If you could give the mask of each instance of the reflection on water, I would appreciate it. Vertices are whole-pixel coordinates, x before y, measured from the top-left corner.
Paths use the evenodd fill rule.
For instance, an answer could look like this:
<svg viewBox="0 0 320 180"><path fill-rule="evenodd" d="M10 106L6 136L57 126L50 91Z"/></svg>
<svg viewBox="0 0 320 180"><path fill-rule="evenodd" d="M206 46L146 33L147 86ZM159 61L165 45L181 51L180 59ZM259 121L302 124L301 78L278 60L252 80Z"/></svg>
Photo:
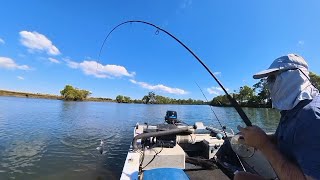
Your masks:
<svg viewBox="0 0 320 180"><path fill-rule="evenodd" d="M26 140L16 139L7 147L6 148L1 154L3 157L1 161L1 165L4 169L1 171L5 171L5 169L7 169L12 172L17 173L22 173L33 174L32 170L34 165L39 161L45 152L45 140L41 140L40 136L39 139L35 139L30 141Z"/></svg>
<svg viewBox="0 0 320 180"><path fill-rule="evenodd" d="M208 106L170 105L145 105L89 102L67 102L55 100L29 99L23 98L0 97L0 179L119 179L128 148L132 139L133 126L138 122L142 123L146 122L151 124L162 123L166 110L176 110L178 113L178 118L189 124L192 124L197 121L202 121L208 125L213 125L218 127L218 122ZM270 109L263 109L243 108L253 123L262 127L267 131L274 131L278 123L279 115L277 111ZM237 124L243 124L236 111L232 108L215 107L213 108L222 124L227 126L235 130ZM104 148L105 154L100 155L96 148L100 143L100 139L104 141Z"/></svg>

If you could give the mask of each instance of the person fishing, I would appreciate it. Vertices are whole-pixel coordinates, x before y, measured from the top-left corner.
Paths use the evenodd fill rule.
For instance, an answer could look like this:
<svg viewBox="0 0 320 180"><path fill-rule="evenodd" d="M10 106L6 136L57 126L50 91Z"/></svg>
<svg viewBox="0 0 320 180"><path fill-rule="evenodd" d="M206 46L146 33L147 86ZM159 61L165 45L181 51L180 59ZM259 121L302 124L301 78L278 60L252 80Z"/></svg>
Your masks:
<svg viewBox="0 0 320 180"><path fill-rule="evenodd" d="M267 77L267 84L272 102L273 107L279 110L281 115L280 122L274 135L269 136L261 129L257 126L249 126L245 127L238 126L238 129L244 138L246 144L260 150L270 163L277 175L279 179L320 179L320 148L320 97L318 89L310 82L308 66L306 62L301 56L294 54L289 54L275 59L269 68L254 75L253 79L259 79ZM262 179L262 177L245 172L239 172L235 174L234 179Z"/></svg>

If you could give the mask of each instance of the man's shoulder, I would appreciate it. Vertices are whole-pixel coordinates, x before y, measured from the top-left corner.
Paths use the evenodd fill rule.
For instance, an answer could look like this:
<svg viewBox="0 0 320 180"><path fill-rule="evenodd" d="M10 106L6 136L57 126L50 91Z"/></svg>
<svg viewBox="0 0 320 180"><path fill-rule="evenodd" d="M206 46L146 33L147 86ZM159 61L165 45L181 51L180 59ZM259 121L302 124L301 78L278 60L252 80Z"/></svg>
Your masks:
<svg viewBox="0 0 320 180"><path fill-rule="evenodd" d="M320 121L320 95L319 95L315 97L314 96L313 100L301 109L299 114L302 116L306 116L311 118L312 117L316 119L319 119Z"/></svg>
<svg viewBox="0 0 320 180"><path fill-rule="evenodd" d="M310 104L311 107L317 107L319 110L320 106L320 94L319 94L315 97L314 97Z"/></svg>
<svg viewBox="0 0 320 180"><path fill-rule="evenodd" d="M320 124L320 96L316 96L313 100L302 108L301 108L299 112L297 113L296 118L297 119L296 124L299 128L300 130L305 128L311 130L315 130L319 132L320 134L320 131L316 130L319 128Z"/></svg>

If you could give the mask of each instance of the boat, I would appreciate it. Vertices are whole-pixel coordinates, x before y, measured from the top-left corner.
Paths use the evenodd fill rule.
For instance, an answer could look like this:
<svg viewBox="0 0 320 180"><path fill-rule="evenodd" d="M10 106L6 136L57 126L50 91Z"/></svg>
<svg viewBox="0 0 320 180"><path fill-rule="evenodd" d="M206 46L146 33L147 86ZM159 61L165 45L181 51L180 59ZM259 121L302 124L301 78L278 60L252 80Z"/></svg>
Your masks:
<svg viewBox="0 0 320 180"><path fill-rule="evenodd" d="M218 128L204 125L202 122L196 122L191 126L177 119L177 111L167 111L165 118L165 123L159 124L136 124L133 131L133 139L125 161L120 180L132 180L169 179L212 179L233 179L234 175L237 171L244 171L259 175L267 179L276 179L277 176L270 164L266 159L261 152L244 144L244 139L238 134L234 134L233 130L227 131L227 127Z"/></svg>

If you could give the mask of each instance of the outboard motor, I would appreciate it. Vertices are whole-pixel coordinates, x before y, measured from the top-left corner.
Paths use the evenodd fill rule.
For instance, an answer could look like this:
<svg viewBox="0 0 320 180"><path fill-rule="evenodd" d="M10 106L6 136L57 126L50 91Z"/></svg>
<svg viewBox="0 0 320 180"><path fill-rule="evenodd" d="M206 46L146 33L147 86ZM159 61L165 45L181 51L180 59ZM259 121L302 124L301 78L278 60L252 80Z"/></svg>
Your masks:
<svg viewBox="0 0 320 180"><path fill-rule="evenodd" d="M168 124L172 124L179 123L181 122L177 119L177 112L175 111L168 111L166 113L165 120Z"/></svg>

